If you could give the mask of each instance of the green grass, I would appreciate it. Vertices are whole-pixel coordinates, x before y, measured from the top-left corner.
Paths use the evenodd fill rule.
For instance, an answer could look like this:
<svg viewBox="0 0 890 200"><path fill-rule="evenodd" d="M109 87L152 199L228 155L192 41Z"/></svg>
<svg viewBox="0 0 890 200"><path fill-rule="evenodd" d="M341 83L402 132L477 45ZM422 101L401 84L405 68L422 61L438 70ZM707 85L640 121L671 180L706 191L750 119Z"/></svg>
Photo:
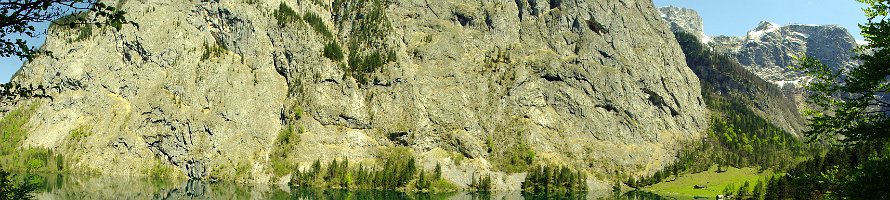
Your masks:
<svg viewBox="0 0 890 200"><path fill-rule="evenodd" d="M684 174L674 181L672 177L667 178L665 182L662 182L642 189L665 196L675 197L681 199L691 199L695 197L705 197L712 198L723 193L724 188L730 185L739 186L743 185L746 180L754 184L759 180L768 180L774 173L770 171L765 171L759 174L757 169L753 168L745 168L739 169L730 167L724 172L720 173L716 173L716 166L704 172L693 174ZM694 189L695 185L707 186L703 189Z"/></svg>

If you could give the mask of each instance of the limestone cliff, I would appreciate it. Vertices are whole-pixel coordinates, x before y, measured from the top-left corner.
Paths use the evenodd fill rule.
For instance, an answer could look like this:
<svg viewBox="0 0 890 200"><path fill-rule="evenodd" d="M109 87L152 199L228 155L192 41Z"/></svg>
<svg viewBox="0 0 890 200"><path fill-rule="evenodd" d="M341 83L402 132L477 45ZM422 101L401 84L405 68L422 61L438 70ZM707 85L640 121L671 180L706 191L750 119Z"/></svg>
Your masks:
<svg viewBox="0 0 890 200"><path fill-rule="evenodd" d="M33 100L39 107L29 123L30 133L23 145L51 148L68 156L72 169L118 175L141 175L156 164L174 167L190 178L232 180L242 182L279 182L287 178L274 175L272 163L283 162L305 167L315 160L341 159L372 164L379 161L380 151L399 146L408 147L427 170L442 162L445 178L465 187L474 173L495 172L495 189L518 189L523 173L507 174L500 162L519 153L538 163L564 164L587 171L595 181L611 180L621 175L645 175L672 161L682 141L698 139L708 123L698 80L686 65L683 54L668 26L663 23L651 1L633 0L543 1L440 1L418 0L378 1L345 0L325 1L230 0L192 1L116 1L140 27L125 26L122 30L52 27L43 49L53 51L53 57L42 56L26 64L12 81L19 84L46 85L52 98ZM71 137L72 129L89 132ZM295 131L295 136L283 134L282 130Z"/></svg>
<svg viewBox="0 0 890 200"><path fill-rule="evenodd" d="M704 44L708 44L713 39L704 33L704 25L700 16L697 11L691 9L668 6L668 7L657 8L661 14L661 18L669 24L673 32L686 32L694 35L700 39Z"/></svg>

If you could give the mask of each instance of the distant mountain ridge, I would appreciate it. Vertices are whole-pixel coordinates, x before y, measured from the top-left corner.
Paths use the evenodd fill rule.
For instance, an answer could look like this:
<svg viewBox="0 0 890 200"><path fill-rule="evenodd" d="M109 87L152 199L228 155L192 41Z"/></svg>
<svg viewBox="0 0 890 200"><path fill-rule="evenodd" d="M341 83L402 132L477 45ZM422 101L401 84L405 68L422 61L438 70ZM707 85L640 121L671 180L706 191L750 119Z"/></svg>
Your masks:
<svg viewBox="0 0 890 200"><path fill-rule="evenodd" d="M846 28L836 25L820 25L798 24L780 25L772 22L762 21L744 36L707 36L703 31L703 26L701 18L696 11L687 8L663 7L658 9L663 14L662 19L668 22L674 32L683 31L700 37L705 44L711 47L717 52L726 53L737 59L745 68L762 78L781 87L788 86L798 87L809 80L806 76L789 68L793 63L793 57L803 55L813 56L827 65L836 69L846 69L856 64L853 50L860 45Z"/></svg>
<svg viewBox="0 0 890 200"><path fill-rule="evenodd" d="M693 50L687 52L687 63L700 78L705 96L710 95L725 96L741 105L746 105L758 115L790 133L799 134L803 128L804 121L799 112L798 108L802 101L799 91L794 87L783 88L781 83L798 83L804 76L780 66L787 66L791 64L791 58L799 48L793 49L786 47L792 45L783 43L781 38L777 38L778 34L786 29L799 30L795 24L784 27L774 23L765 22L761 23L744 38L727 36L708 37L703 31L702 20L695 10L673 7L663 7L658 10L663 13L662 19L668 23L674 32L678 34L678 41L686 48L697 45L680 36L690 35L698 38L704 49ZM833 30L832 26L824 29ZM819 31L808 30L807 33ZM836 57L823 56L831 59Z"/></svg>

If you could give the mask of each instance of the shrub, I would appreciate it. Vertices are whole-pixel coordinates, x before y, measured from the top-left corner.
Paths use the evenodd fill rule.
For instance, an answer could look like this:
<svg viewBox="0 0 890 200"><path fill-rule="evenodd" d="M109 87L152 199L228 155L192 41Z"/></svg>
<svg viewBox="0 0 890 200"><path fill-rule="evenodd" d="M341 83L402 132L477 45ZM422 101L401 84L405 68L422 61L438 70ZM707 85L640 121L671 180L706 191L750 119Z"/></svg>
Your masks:
<svg viewBox="0 0 890 200"><path fill-rule="evenodd" d="M391 24L386 15L386 2L379 0L338 0L334 2L333 10L336 16L335 23L342 26L347 25L351 25L349 34L350 36L347 42L349 51L348 60L348 66L346 69L346 74L354 78L361 84L366 84L371 80L370 75L378 70L388 63L397 61L395 51L386 43L386 36L392 29Z"/></svg>
<svg viewBox="0 0 890 200"><path fill-rule="evenodd" d="M281 2L278 9L273 12L273 16L274 15L277 22L280 27L283 27L289 24L297 22L301 20L299 15L290 7L283 2Z"/></svg>
<svg viewBox="0 0 890 200"><path fill-rule="evenodd" d="M28 135L27 129L25 125L30 119L37 106L33 105L31 106L21 106L7 113L0 121L0 140L0 155L6 155L17 152L17 148L22 140Z"/></svg>
<svg viewBox="0 0 890 200"><path fill-rule="evenodd" d="M91 37L93 32L93 25L85 22L87 22L87 17L90 15L86 12L76 12L53 21L53 25L57 26L61 26L61 28L65 28L76 31L76 37L73 39L68 38L68 42L73 42L82 41Z"/></svg>
<svg viewBox="0 0 890 200"><path fill-rule="evenodd" d="M63 170L63 156L54 153L52 150L43 148L21 148L21 143L29 133L28 133L26 125L37 108L37 104L23 105L7 113L0 120L0 168L4 169L21 171L36 172L57 172Z"/></svg>

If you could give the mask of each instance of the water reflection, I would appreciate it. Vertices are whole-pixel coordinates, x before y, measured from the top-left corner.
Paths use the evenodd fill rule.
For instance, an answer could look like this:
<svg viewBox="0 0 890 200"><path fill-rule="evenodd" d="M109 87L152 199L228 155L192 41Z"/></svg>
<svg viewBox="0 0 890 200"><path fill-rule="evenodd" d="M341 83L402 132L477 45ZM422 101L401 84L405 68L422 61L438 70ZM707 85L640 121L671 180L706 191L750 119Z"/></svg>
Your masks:
<svg viewBox="0 0 890 200"><path fill-rule="evenodd" d="M175 182L126 177L92 176L84 176L53 174L31 174L22 176L38 183L41 189L34 195L39 199L156 199L160 200L171 199L316 199L350 199L355 200L394 199L416 199L420 200L435 199L450 199L465 200L488 199L610 199L633 200L667 199L654 194L638 191L623 193L613 193L609 191L597 191L582 193L525 194L517 192L470 193L466 192L440 193L436 194L424 193L410 193L388 190L353 190L309 188L291 188L284 186L254 185L246 185L226 183L210 183L194 180Z"/></svg>

